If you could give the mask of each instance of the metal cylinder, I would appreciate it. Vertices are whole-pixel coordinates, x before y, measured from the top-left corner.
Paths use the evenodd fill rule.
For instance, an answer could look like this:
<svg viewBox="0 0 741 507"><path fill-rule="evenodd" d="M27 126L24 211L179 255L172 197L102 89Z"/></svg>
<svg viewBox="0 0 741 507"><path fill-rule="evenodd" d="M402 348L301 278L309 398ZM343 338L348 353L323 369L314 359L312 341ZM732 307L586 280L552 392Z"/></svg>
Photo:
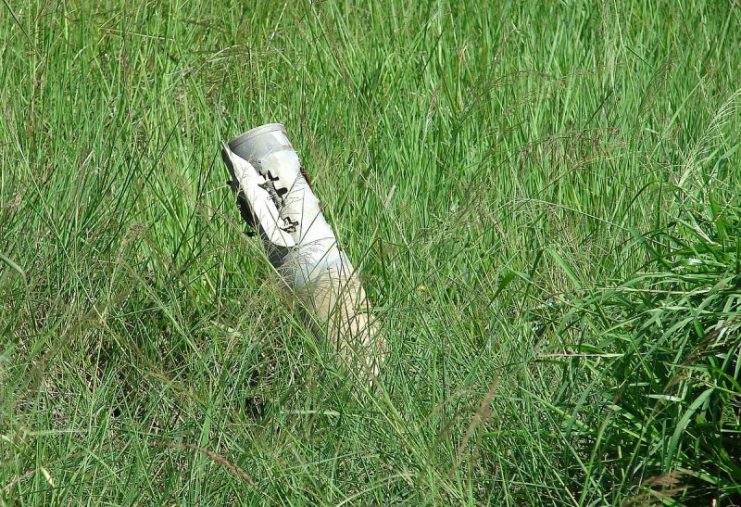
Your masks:
<svg viewBox="0 0 741 507"><path fill-rule="evenodd" d="M299 157L289 140L284 126L279 123L271 123L252 129L233 139L224 148L224 158L236 180L242 178L238 183L254 210L259 208L262 221L261 234L271 261L320 325L324 326L344 357L357 365L357 358L362 358L366 371L375 380L386 352L384 339L379 335L379 326L370 313L370 306L358 275L346 255L339 247L335 234L322 213L319 201L303 176Z"/></svg>

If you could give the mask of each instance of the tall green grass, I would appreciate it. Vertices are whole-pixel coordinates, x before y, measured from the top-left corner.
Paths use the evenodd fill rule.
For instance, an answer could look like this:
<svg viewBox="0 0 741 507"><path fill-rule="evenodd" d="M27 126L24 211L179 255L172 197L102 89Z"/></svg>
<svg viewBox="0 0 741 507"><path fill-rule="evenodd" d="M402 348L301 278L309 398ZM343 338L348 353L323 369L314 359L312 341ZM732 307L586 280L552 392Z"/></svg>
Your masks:
<svg viewBox="0 0 741 507"><path fill-rule="evenodd" d="M642 269L619 283L564 302L565 314L552 320L558 324L553 333L562 339L562 358L568 361L557 396L552 402L563 411L562 431L573 439L576 448L590 449L577 470L584 480L580 503L599 491L611 491L607 498L629 505L660 503L696 505L710 505L719 500L730 503L741 496L741 420L739 379L741 348L741 239L737 233L741 224L741 207L724 205L708 195L707 208L684 213L665 229L640 237L650 260Z"/></svg>
<svg viewBox="0 0 741 507"><path fill-rule="evenodd" d="M739 495L739 202L741 175L738 147L741 10L727 2L370 2L53 2L9 0L0 5L0 505L110 504L393 504L592 505L617 504L730 505ZM218 155L219 142L265 121L283 121L350 256L362 269L392 350L381 384L374 393L336 363L324 340L310 333L284 299L258 241L245 237Z"/></svg>

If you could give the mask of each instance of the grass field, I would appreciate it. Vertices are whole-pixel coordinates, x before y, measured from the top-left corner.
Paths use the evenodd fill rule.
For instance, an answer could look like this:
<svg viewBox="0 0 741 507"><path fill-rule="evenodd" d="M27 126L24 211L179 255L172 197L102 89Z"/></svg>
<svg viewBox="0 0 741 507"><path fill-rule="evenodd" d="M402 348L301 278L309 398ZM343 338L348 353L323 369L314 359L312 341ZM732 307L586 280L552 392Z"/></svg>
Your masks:
<svg viewBox="0 0 741 507"><path fill-rule="evenodd" d="M104 504L201 505L273 504L550 505L730 505L741 502L741 389L739 382L741 279L741 5L736 1L556 2L419 1L163 2L4 0L0 7L0 506ZM325 340L311 333L287 301L258 240L245 236L218 152L220 141L272 120L284 122L335 228L377 306L392 351L377 390L342 369Z"/></svg>

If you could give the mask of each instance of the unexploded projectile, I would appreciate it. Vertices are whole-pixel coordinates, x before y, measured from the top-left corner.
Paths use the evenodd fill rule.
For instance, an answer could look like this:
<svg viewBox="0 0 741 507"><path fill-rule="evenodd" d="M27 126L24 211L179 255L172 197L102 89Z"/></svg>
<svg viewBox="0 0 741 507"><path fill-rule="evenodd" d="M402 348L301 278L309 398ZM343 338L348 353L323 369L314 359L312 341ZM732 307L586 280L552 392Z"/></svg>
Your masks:
<svg viewBox="0 0 741 507"><path fill-rule="evenodd" d="M285 281L318 323L325 328L344 361L352 368L362 368L361 375L375 381L386 353L386 343L379 331L380 327L370 310L370 305L358 276L344 251L339 247L336 236L322 213L319 202L306 178L298 156L290 142L283 124L273 123L254 128L223 145L222 155L232 177L231 186L236 193L243 218L257 230L267 250L269 258Z"/></svg>

